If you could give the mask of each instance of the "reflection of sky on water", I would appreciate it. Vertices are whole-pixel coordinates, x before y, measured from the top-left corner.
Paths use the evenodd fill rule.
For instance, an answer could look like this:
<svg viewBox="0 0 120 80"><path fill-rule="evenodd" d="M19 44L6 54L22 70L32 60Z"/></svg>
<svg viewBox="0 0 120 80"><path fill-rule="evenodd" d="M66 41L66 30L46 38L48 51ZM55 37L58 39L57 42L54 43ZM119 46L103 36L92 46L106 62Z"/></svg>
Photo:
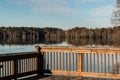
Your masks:
<svg viewBox="0 0 120 80"><path fill-rule="evenodd" d="M57 44L41 44L27 45L0 45L0 54L10 53L21 52L26 52L35 51L34 48L35 50L35 46L39 45L40 46L72 46L70 45L69 45L65 42Z"/></svg>
<svg viewBox="0 0 120 80"><path fill-rule="evenodd" d="M5 46L1 45L0 46L0 54L10 53L21 52L27 52L34 51L34 46L32 45L3 45Z"/></svg>
<svg viewBox="0 0 120 80"><path fill-rule="evenodd" d="M42 44L42 43L41 44L33 44L33 45L0 45L0 54L5 54L5 53L15 53L15 52L30 52L30 51L36 51L34 49L34 47L39 45L39 46L73 46L73 45L67 43L68 42L56 43L56 44ZM88 45L80 46L79 47L100 47L101 48L105 47L106 48L110 47L110 46L104 45L103 47L102 45L94 45L94 44L93 45L88 44ZM111 46L112 47L112 46Z"/></svg>

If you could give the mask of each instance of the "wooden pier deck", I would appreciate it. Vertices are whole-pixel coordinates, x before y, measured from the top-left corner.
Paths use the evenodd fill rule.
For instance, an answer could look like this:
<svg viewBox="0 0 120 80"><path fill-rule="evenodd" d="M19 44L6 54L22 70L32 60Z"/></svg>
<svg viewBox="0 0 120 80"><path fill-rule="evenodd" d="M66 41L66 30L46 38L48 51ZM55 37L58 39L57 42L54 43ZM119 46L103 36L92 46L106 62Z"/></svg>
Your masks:
<svg viewBox="0 0 120 80"><path fill-rule="evenodd" d="M36 46L35 48L36 52L32 52L7 54L0 55L0 66L1 64L0 71L0 80L10 80L12 79L17 80L22 77L31 75L35 74L38 76L35 78L42 80L46 78L43 78L44 74L59 75L63 75L67 76L67 75L75 77L86 77L103 78L116 79L120 79L120 49L118 48L113 48L115 49L109 48L105 48L107 49L101 48L87 48L69 47L62 47L40 46ZM29 79L32 80L32 79L33 78Z"/></svg>

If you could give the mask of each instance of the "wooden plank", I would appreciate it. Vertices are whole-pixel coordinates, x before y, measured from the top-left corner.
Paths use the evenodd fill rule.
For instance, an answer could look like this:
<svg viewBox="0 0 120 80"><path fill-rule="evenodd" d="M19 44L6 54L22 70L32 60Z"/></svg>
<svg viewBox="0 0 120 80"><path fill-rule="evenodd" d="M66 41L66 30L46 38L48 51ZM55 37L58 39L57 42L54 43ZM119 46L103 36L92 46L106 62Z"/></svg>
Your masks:
<svg viewBox="0 0 120 80"><path fill-rule="evenodd" d="M102 74L102 54L100 54L100 71Z"/></svg>
<svg viewBox="0 0 120 80"><path fill-rule="evenodd" d="M67 59L67 65L68 63L67 67L68 66L67 68L69 72L70 68L70 54L66 55L68 56Z"/></svg>
<svg viewBox="0 0 120 80"><path fill-rule="evenodd" d="M90 54L90 72L92 72L92 54Z"/></svg>
<svg viewBox="0 0 120 80"><path fill-rule="evenodd" d="M62 55L61 58L61 63L62 61L61 67L62 69L60 70L64 70L64 53L60 54Z"/></svg>
<svg viewBox="0 0 120 80"><path fill-rule="evenodd" d="M82 71L81 76L88 77L94 77L101 78L114 79L120 79L120 75L118 74L113 74L115 75L111 74L101 73L87 72L83 72Z"/></svg>
<svg viewBox="0 0 120 80"><path fill-rule="evenodd" d="M101 48L85 48L71 47L50 47L42 46L41 49L41 51L45 51L54 52L66 52L70 53L68 52L79 53L93 53L98 54L102 53L107 54L114 54L115 53L120 54L120 48L105 48L107 49Z"/></svg>
<svg viewBox="0 0 120 80"><path fill-rule="evenodd" d="M86 72L88 72L88 53L86 53Z"/></svg>
<svg viewBox="0 0 120 80"><path fill-rule="evenodd" d="M76 70L73 68L75 68L74 65L74 60L75 62L74 57L75 54L72 54L72 71Z"/></svg>
<svg viewBox="0 0 120 80"><path fill-rule="evenodd" d="M66 70L68 70L68 53L66 53Z"/></svg>
<svg viewBox="0 0 120 80"><path fill-rule="evenodd" d="M115 75L111 74L100 73L88 72L81 72L69 71L55 70L51 70L51 73L54 75L65 75L74 76L78 76L91 77L103 78L114 79L120 79L120 75L118 74L113 74Z"/></svg>
<svg viewBox="0 0 120 80"><path fill-rule="evenodd" d="M69 75L74 76L80 76L81 72L69 71L57 70L51 70L51 74L56 75L68 75L71 76Z"/></svg>
<svg viewBox="0 0 120 80"><path fill-rule="evenodd" d="M56 52L56 70L58 70L58 65L59 67L58 62L58 52Z"/></svg>
<svg viewBox="0 0 120 80"><path fill-rule="evenodd" d="M114 73L114 68L113 70L114 64L114 55L112 53L112 73Z"/></svg>
<svg viewBox="0 0 120 80"><path fill-rule="evenodd" d="M106 54L104 54L104 73L106 73Z"/></svg>
<svg viewBox="0 0 120 80"><path fill-rule="evenodd" d="M96 66L97 64L96 68L96 72L100 73L99 72L99 63L100 65L99 60L99 54L97 54L97 61Z"/></svg>
<svg viewBox="0 0 120 80"><path fill-rule="evenodd" d="M11 61L12 67L11 74L14 75L14 61Z"/></svg>
<svg viewBox="0 0 120 80"><path fill-rule="evenodd" d="M50 70L52 70L52 52L50 52Z"/></svg>
<svg viewBox="0 0 120 80"><path fill-rule="evenodd" d="M81 72L83 71L83 54L77 54L77 58L78 70L76 71Z"/></svg>
<svg viewBox="0 0 120 80"><path fill-rule="evenodd" d="M108 73L110 73L110 54L108 54Z"/></svg>
<svg viewBox="0 0 120 80"><path fill-rule="evenodd" d="M96 69L95 68L96 68L95 65L96 64L95 61L95 54L93 54L93 59L94 65L94 73Z"/></svg>

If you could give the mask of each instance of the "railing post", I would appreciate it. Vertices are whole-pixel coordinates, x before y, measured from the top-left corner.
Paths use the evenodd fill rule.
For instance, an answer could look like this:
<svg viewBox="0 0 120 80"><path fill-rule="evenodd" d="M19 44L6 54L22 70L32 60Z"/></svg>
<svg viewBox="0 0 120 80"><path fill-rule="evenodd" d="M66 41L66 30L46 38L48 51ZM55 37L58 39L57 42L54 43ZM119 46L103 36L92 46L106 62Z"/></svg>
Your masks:
<svg viewBox="0 0 120 80"><path fill-rule="evenodd" d="M14 76L12 80L17 80L18 74L18 60L16 56L15 55L12 63L13 67L12 70L13 68L12 73Z"/></svg>
<svg viewBox="0 0 120 80"><path fill-rule="evenodd" d="M41 48L38 46L35 47L37 53L39 54L37 58L37 72L38 76L43 76L44 72L43 74L43 55L41 51Z"/></svg>
<svg viewBox="0 0 120 80"><path fill-rule="evenodd" d="M78 70L76 71L80 72L80 76L82 77L81 73L83 70L83 53L79 53L77 54L77 58Z"/></svg>
<svg viewBox="0 0 120 80"><path fill-rule="evenodd" d="M41 48L39 46L35 46L35 49L36 53L40 53Z"/></svg>

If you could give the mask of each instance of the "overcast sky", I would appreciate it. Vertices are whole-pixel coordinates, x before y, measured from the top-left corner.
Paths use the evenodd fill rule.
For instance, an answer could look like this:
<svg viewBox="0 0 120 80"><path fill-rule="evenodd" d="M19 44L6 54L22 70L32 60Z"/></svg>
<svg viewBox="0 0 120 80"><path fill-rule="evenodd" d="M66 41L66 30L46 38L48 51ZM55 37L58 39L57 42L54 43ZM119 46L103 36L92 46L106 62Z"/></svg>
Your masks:
<svg viewBox="0 0 120 80"><path fill-rule="evenodd" d="M112 15L113 7L115 4L116 0L0 0L0 26L27 26L32 27L30 26L41 27L55 27L65 29L69 29L77 26L84 27L92 28L105 27L110 27L111 25L111 20L110 22Z"/></svg>

